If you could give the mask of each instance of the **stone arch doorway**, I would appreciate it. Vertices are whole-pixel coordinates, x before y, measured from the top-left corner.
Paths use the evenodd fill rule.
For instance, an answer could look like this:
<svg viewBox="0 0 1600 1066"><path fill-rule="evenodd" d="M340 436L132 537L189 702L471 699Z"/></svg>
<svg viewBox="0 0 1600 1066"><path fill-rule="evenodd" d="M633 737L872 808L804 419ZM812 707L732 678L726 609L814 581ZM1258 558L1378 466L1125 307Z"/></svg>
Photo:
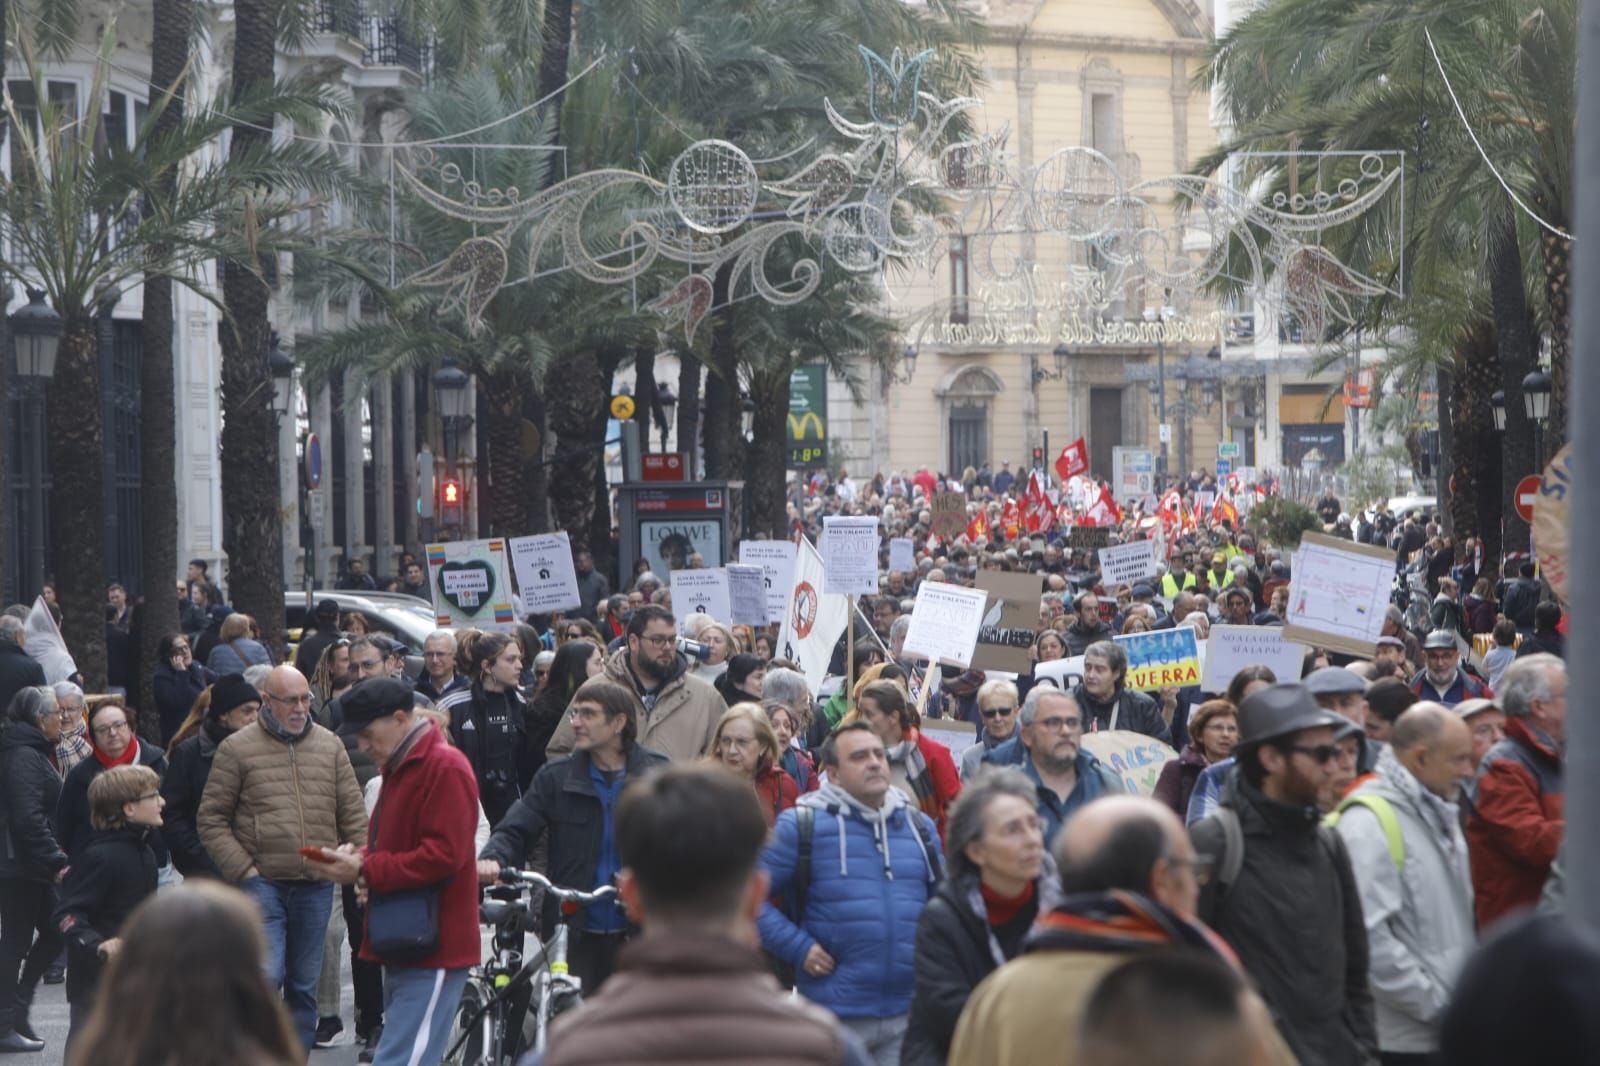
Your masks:
<svg viewBox="0 0 1600 1066"><path fill-rule="evenodd" d="M993 398L1005 389L1003 383L995 372L981 365L969 364L950 371L935 390L940 402L941 447L940 454L946 473L957 478L967 466L977 467L986 461L993 461Z"/></svg>

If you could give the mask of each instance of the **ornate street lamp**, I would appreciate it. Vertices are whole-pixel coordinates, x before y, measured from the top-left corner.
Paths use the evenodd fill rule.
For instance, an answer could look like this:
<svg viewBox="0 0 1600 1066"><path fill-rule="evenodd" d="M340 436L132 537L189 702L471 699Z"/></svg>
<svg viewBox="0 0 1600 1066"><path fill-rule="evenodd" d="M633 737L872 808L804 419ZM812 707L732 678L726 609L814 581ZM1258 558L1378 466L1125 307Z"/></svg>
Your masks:
<svg viewBox="0 0 1600 1066"><path fill-rule="evenodd" d="M1057 345L1053 351L1055 370L1057 378L1064 376L1070 355L1070 349L1063 343Z"/></svg>
<svg viewBox="0 0 1600 1066"><path fill-rule="evenodd" d="M661 429L661 448L664 452L667 447L669 427L673 424L675 412L678 402L678 397L669 384L658 383L656 387L657 402L660 406L662 416Z"/></svg>
<svg viewBox="0 0 1600 1066"><path fill-rule="evenodd" d="M1507 415L1506 406L1506 396L1504 390L1497 390L1490 396L1495 430L1502 433L1506 428Z"/></svg>
<svg viewBox="0 0 1600 1066"><path fill-rule="evenodd" d="M1535 369L1523 378L1521 385L1527 418L1540 423L1548 418L1553 384L1551 376L1542 370Z"/></svg>
<svg viewBox="0 0 1600 1066"><path fill-rule="evenodd" d="M30 493L29 551L27 559L29 588L35 592L42 588L45 574L45 539L44 442L45 438L43 402L46 383L53 378L62 324L61 316L45 302L46 293L41 290L28 289L28 303L8 317L13 337L16 373L30 409L25 419Z"/></svg>
<svg viewBox="0 0 1600 1066"><path fill-rule="evenodd" d="M280 418L290 411L293 391L294 360L282 350L279 335L274 331L270 338L268 357L269 366L274 384L273 411Z"/></svg>
<svg viewBox="0 0 1600 1066"><path fill-rule="evenodd" d="M741 416L741 432L744 439L748 440L752 434L754 417L756 412L756 406L753 400L747 395L742 395L740 404Z"/></svg>
<svg viewBox="0 0 1600 1066"><path fill-rule="evenodd" d="M448 465L453 469L456 461L457 441L460 431L471 422L471 398L468 386L470 382L469 376L452 360L446 360L431 376L445 438Z"/></svg>

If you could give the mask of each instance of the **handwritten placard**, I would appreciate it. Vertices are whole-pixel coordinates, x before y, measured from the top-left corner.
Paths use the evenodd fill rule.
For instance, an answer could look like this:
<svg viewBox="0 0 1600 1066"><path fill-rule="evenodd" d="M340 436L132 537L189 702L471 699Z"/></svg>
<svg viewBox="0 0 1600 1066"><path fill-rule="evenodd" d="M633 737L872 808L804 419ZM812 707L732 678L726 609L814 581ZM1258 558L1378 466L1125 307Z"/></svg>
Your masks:
<svg viewBox="0 0 1600 1066"><path fill-rule="evenodd" d="M1236 626L1218 624L1210 628L1201 686L1205 692L1223 693L1240 670L1257 665L1269 667L1279 682L1300 680L1306 646L1284 639L1282 626Z"/></svg>
<svg viewBox="0 0 1600 1066"><path fill-rule="evenodd" d="M1123 647L1128 659L1126 688L1142 691L1152 691L1167 687L1186 687L1200 684L1201 674L1196 632L1192 628L1181 626L1171 629L1116 636L1114 640Z"/></svg>
<svg viewBox="0 0 1600 1066"><path fill-rule="evenodd" d="M919 588L903 650L909 655L965 668L970 666L979 631L985 613L986 595L982 590L970 589L943 582L927 582Z"/></svg>
<svg viewBox="0 0 1600 1066"><path fill-rule="evenodd" d="M1153 578L1156 572L1156 562L1153 551L1153 544L1149 541L1134 541L1129 543L1102 548L1098 550L1103 586L1109 590L1117 585L1131 584Z"/></svg>

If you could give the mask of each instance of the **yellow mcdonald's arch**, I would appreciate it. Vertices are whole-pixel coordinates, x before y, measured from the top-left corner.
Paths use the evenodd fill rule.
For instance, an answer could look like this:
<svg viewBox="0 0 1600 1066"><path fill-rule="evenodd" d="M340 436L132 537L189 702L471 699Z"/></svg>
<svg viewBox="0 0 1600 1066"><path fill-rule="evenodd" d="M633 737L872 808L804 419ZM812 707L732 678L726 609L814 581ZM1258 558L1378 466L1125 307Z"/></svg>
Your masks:
<svg viewBox="0 0 1600 1066"><path fill-rule="evenodd" d="M819 440L825 440L825 430L820 416L814 411L806 411L799 415L791 413L787 416L789 436L791 440L802 441L813 438L807 431L808 427L814 432L814 439Z"/></svg>

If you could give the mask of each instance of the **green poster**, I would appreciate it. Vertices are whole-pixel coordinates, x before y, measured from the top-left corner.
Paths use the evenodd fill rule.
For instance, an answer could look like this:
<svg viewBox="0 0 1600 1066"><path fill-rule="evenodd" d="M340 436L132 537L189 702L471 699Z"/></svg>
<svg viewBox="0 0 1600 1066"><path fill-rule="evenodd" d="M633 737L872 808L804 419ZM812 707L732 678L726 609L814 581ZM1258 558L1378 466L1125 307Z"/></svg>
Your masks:
<svg viewBox="0 0 1600 1066"><path fill-rule="evenodd" d="M793 469L811 469L827 466L826 410L826 368L821 365L805 365L795 369L791 376L787 436L789 449L788 468Z"/></svg>

